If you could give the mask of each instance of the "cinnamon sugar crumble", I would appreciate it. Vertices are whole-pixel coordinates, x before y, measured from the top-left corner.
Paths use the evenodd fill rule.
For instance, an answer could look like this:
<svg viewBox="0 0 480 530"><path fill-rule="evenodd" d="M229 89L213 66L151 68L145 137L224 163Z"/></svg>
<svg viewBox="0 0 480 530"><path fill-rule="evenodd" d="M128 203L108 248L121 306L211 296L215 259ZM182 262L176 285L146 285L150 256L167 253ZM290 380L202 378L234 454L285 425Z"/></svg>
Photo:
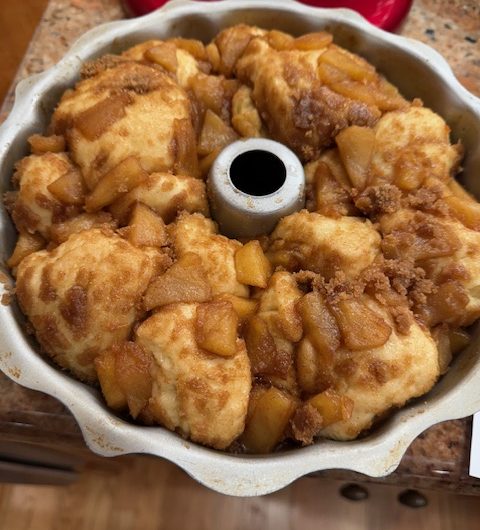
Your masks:
<svg viewBox="0 0 480 530"><path fill-rule="evenodd" d="M389 184L385 184L381 185L368 187L360 194L355 199L355 205L361 212L370 217L377 218L379 215L393 213L399 209L401 204L401 192L396 186Z"/></svg>

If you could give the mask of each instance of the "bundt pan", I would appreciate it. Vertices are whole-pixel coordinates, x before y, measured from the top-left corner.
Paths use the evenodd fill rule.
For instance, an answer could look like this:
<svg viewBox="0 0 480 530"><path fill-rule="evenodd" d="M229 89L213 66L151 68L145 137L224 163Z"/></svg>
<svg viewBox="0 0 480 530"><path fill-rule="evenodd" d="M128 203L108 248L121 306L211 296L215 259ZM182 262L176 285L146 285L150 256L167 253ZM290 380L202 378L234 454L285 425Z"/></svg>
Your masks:
<svg viewBox="0 0 480 530"><path fill-rule="evenodd" d="M223 453L193 444L162 428L138 426L122 420L107 409L99 391L83 384L54 367L37 352L37 347L24 331L24 318L15 303L0 306L0 367L6 375L23 386L44 392L59 399L74 415L90 448L99 455L114 456L129 453L145 453L159 456L174 462L201 483L219 492L240 496L260 495L275 491L310 472L334 468L351 470L373 476L390 474L398 465L409 444L424 430L441 421L465 417L480 410L480 331L477 326L470 346L458 357L449 371L427 395L399 410L364 438L350 442L321 441L312 446L263 456L242 456ZM109 52L118 52L136 43L151 38L165 38L179 35L208 41L222 28L240 22L284 30L296 34L325 29L333 33L338 43L365 57L393 82L407 98L419 97L430 107L444 117L452 130L454 140L461 139L467 154L464 164L464 184L479 198L480 192L480 156L480 101L461 86L443 57L424 44L377 29L350 10L311 8L291 0L268 2L261 0L226 0L219 2L196 2L185 0L175 0L146 17L110 23L94 29L81 38L56 66L19 84L14 108L0 131L0 166L3 192L8 189L14 163L26 154L28 135L44 130L50 115L61 94L77 80L82 62ZM2 263L10 253L16 240L13 226L3 206L0 228Z"/></svg>

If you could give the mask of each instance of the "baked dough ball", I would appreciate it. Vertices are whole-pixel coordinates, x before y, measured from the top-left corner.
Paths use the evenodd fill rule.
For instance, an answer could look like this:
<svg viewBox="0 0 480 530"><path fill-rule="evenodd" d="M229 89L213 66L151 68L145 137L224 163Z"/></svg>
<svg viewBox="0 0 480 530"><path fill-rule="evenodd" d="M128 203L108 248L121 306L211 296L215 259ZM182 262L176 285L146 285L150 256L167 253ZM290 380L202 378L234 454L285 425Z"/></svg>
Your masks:
<svg viewBox="0 0 480 530"><path fill-rule="evenodd" d="M406 191L420 187L427 177L433 177L445 181L451 177L458 167L462 153L459 145L451 145L449 137L450 129L442 118L427 107L412 106L406 109L393 111L385 114L378 122L375 127L375 142L370 169L372 183L376 184L389 183L394 183Z"/></svg>
<svg viewBox="0 0 480 530"><path fill-rule="evenodd" d="M80 379L93 382L96 378L93 362L98 353L108 348L114 343L127 339L134 323L141 315L140 305L142 295L148 285L156 265L155 260L111 231L92 229L75 234L52 251L43 250L30 255L22 261L18 268L16 294L22 309L29 319L38 340L45 352L54 359L57 364L69 370Z"/></svg>
<svg viewBox="0 0 480 530"><path fill-rule="evenodd" d="M171 430L177 430L194 441L219 449L225 449L243 432L251 384L250 364L243 339L237 339L237 353L231 357L222 357L198 348L195 338L195 325L197 304L172 304L162 308L141 324L136 333L136 343L153 356L155 361L152 371L153 382L152 395L148 405L149 413L158 421Z"/></svg>
<svg viewBox="0 0 480 530"><path fill-rule="evenodd" d="M338 440L350 440L355 438L364 430L369 428L377 417L393 407L401 407L410 399L423 395L432 388L440 374L439 359L437 347L429 332L425 330L412 320L408 333L402 334L397 331L389 312L369 297L365 296L362 301L373 311L392 327L392 331L386 343L377 348L360 351L350 351L342 347L334 353L337 361L334 389L341 395L351 398L354 403L352 415L348 420L336 422L320 431L321 436Z"/></svg>
<svg viewBox="0 0 480 530"><path fill-rule="evenodd" d="M360 101L352 100L334 92L330 88L323 86L316 73L318 59L326 48L304 52L296 50L277 51L261 38L256 38L250 43L241 59L237 62L236 69L239 80L253 87L253 99L272 136L277 140L287 145L304 161L313 160L320 154L321 148L330 145L335 135L342 129L352 124L371 126L380 116L379 112Z"/></svg>
<svg viewBox="0 0 480 530"><path fill-rule="evenodd" d="M129 49L122 53L123 57L137 61L147 61L154 62L153 58L157 49L161 58L170 58L169 71L175 74L178 84L183 88L188 88L190 84L191 79L201 71L197 61L189 52L176 46L174 42L168 41L162 41L153 39L137 45ZM149 54L149 51L154 52Z"/></svg>
<svg viewBox="0 0 480 530"><path fill-rule="evenodd" d="M387 257L396 257L393 253L397 252L405 257L409 256L419 266L425 270L427 278L433 281L437 290L427 298L425 308L420 304L419 311L429 324L447 323L455 327L471 325L480 315L480 232L468 228L454 218L440 217L412 210L402 209L390 215L383 216L380 223L384 238L383 247Z"/></svg>
<svg viewBox="0 0 480 530"><path fill-rule="evenodd" d="M354 278L364 269L371 264L380 253L380 235L373 227L370 221L351 217L343 217L336 219L329 218L317 213L312 213L304 210L281 219L270 237L270 244L268 255L274 264L283 266L289 271L308 270L322 274L327 279L333 277L336 271L341 271L349 278Z"/></svg>
<svg viewBox="0 0 480 530"><path fill-rule="evenodd" d="M180 175L173 175L169 173L153 173L141 184L116 201L110 209L113 215L118 219L125 221L133 205L138 202L145 204L161 216L166 223L173 221L178 212L183 210L189 212L199 212L207 216L209 212L205 183L198 179Z"/></svg>
<svg viewBox="0 0 480 530"><path fill-rule="evenodd" d="M48 239L50 234L50 228L53 223L64 221L68 216L68 208L56 199L48 190L48 186L63 175L75 169L66 153L46 153L40 156L34 155L26 157L18 164L14 179L18 184L19 190L12 211L12 216L17 228L21 232L38 233Z"/></svg>
<svg viewBox="0 0 480 530"><path fill-rule="evenodd" d="M241 284L237 279L235 264L235 253L242 245L237 241L218 234L216 223L200 214L182 214L172 226L170 232L172 239L173 247L177 257L181 257L187 253L193 253L199 256L212 290L212 294L228 293L243 297L249 297L249 288L245 285Z"/></svg>
<svg viewBox="0 0 480 530"><path fill-rule="evenodd" d="M179 168L190 167L192 176L197 175L196 164L195 135L191 121L189 100L183 89L166 73L156 68L133 62L119 62L91 77L80 81L74 89L65 93L53 115L52 126L57 133L65 133L73 160L80 166L88 187L93 190L101 177L127 157L135 156L147 172L171 170L176 173Z"/></svg>

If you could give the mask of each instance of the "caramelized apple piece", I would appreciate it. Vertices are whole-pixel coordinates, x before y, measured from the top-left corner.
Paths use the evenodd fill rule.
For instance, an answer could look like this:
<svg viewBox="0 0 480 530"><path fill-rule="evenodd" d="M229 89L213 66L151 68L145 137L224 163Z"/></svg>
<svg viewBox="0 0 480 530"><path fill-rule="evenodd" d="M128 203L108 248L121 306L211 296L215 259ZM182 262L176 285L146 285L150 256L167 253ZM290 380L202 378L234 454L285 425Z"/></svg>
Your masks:
<svg viewBox="0 0 480 530"><path fill-rule="evenodd" d="M326 427L336 422L348 420L351 416L353 411L354 403L349 397L340 395L332 389L329 389L314 396L307 401L317 409L322 416L323 420L323 427Z"/></svg>
<svg viewBox="0 0 480 530"><path fill-rule="evenodd" d="M304 338L299 344L296 351L296 363L297 381L302 391L308 394L314 394L322 391L328 388L333 382L332 374L333 360L331 354L323 355L316 349L308 338Z"/></svg>
<svg viewBox="0 0 480 530"><path fill-rule="evenodd" d="M110 127L117 121L125 116L125 107L133 101L132 96L126 92L110 96L84 111L75 118L74 125L77 130L88 140L92 141L98 138Z"/></svg>
<svg viewBox="0 0 480 530"><path fill-rule="evenodd" d="M374 92L376 100L376 103L379 109L384 112L407 107L410 103L404 99L396 87L380 76L375 85L376 89Z"/></svg>
<svg viewBox="0 0 480 530"><path fill-rule="evenodd" d="M26 232L24 233L20 233L13 252L9 259L6 262L8 267L12 269L18 266L23 259L29 255L42 249L45 247L45 241L39 234L31 234Z"/></svg>
<svg viewBox="0 0 480 530"><path fill-rule="evenodd" d="M342 81L334 82L329 85L332 90L348 98L361 101L375 109L384 112L394 110L405 106L405 102L400 95L393 97L383 93L379 87L381 84L364 84L359 81L346 80Z"/></svg>
<svg viewBox="0 0 480 530"><path fill-rule="evenodd" d="M337 218L342 216L355 214L355 209L350 195L338 182L333 175L328 165L320 160L314 175L313 191L314 199L314 211L318 212L328 217Z"/></svg>
<svg viewBox="0 0 480 530"><path fill-rule="evenodd" d="M202 74L197 74L190 82L191 89L196 101L200 104L200 108L204 110L210 110L227 123L230 118L230 107L233 96L240 86L239 80L225 79L219 76L215 76Z"/></svg>
<svg viewBox="0 0 480 530"><path fill-rule="evenodd" d="M465 330L461 329L454 329L449 331L449 338L451 350L453 355L457 354L467 347L471 343L471 338L469 334Z"/></svg>
<svg viewBox="0 0 480 530"><path fill-rule="evenodd" d="M116 347L103 352L95 358L94 362L102 393L109 407L115 410L124 410L127 406L127 400L124 393L121 388L117 379L116 370Z"/></svg>
<svg viewBox="0 0 480 530"><path fill-rule="evenodd" d="M207 177L213 163L222 149L220 148L216 148L209 154L202 158L199 162L199 171L201 178L205 179Z"/></svg>
<svg viewBox="0 0 480 530"><path fill-rule="evenodd" d="M306 34L294 39L291 43L291 49L294 49L302 51L320 50L330 45L333 41L333 37L330 33L322 31Z"/></svg>
<svg viewBox="0 0 480 530"><path fill-rule="evenodd" d="M168 42L174 44L178 48L188 52L196 59L200 61L207 60L207 55L205 47L203 43L199 40L176 37L169 40Z"/></svg>
<svg viewBox="0 0 480 530"><path fill-rule="evenodd" d="M98 183L92 193L86 197L85 208L87 212L96 211L112 203L121 196L125 194L132 189L139 185L148 178L148 174L142 167L139 161L134 157L128 157L118 164L104 175Z"/></svg>
<svg viewBox="0 0 480 530"><path fill-rule="evenodd" d="M464 329L450 329L447 324L441 324L432 329L432 336L437 344L439 365L441 374L445 373L448 369L454 355L456 355L469 345L471 338L469 334Z"/></svg>
<svg viewBox="0 0 480 530"><path fill-rule="evenodd" d="M263 454L271 452L281 440L284 434L286 428L296 408L296 402L294 398L288 394L279 390L273 386L269 389L264 391L256 400L255 406L246 425L244 432L241 439L248 453Z"/></svg>
<svg viewBox="0 0 480 530"><path fill-rule="evenodd" d="M128 240L134 245L138 247L147 246L161 247L167 244L167 233L165 224L162 218L155 213L147 206L141 203L137 203L134 207L129 223Z"/></svg>
<svg viewBox="0 0 480 530"><path fill-rule="evenodd" d="M318 392L317 385L317 375L318 367L316 351L309 339L304 338L299 344L296 351L296 370L298 383L302 391L311 394Z"/></svg>
<svg viewBox="0 0 480 530"><path fill-rule="evenodd" d="M291 49L292 43L296 40L290 34L277 30L270 30L266 36L269 45L277 51L281 51Z"/></svg>
<svg viewBox="0 0 480 530"><path fill-rule="evenodd" d="M462 199L452 195L444 198L444 200L447 204L452 215L457 219L465 226L470 229L478 231L480 230L480 204L474 201Z"/></svg>
<svg viewBox="0 0 480 530"><path fill-rule="evenodd" d="M215 43L211 43L206 46L205 50L207 55L208 60L212 66L213 70L217 72L219 72L218 71L220 67L220 56L218 48Z"/></svg>
<svg viewBox="0 0 480 530"><path fill-rule="evenodd" d="M197 307L196 318L196 339L198 346L212 353L225 357L229 357L235 355L237 351L237 338L238 316L230 302L224 301L216 300L214 301L201 304Z"/></svg>
<svg viewBox="0 0 480 530"><path fill-rule="evenodd" d="M474 196L469 193L455 178L451 178L447 184L448 188L453 195L454 196L464 201L473 203L478 204Z"/></svg>
<svg viewBox="0 0 480 530"><path fill-rule="evenodd" d="M262 136L262 124L260 116L252 100L252 92L250 88L242 85L232 98L232 117L231 121L234 128L242 137L258 137Z"/></svg>
<svg viewBox="0 0 480 530"><path fill-rule="evenodd" d="M283 359L282 352L278 352L275 343L274 339L269 330L267 324L261 317L255 315L248 319L245 329L244 336L253 374L274 375L284 376L288 372L289 364L286 359Z"/></svg>
<svg viewBox="0 0 480 530"><path fill-rule="evenodd" d="M174 174L180 175L184 175L196 178L200 177L198 162L196 138L190 120L186 119L175 119L173 127L174 131L171 147L174 154Z"/></svg>
<svg viewBox="0 0 480 530"><path fill-rule="evenodd" d="M436 292L428 295L426 305L418 309L419 317L430 327L436 326L441 323L453 323L459 319L469 302L469 297L465 289L461 283L455 280L451 280L444 283L439 286Z"/></svg>
<svg viewBox="0 0 480 530"><path fill-rule="evenodd" d="M61 202L68 205L82 205L85 200L86 187L80 172L81 171L76 170L70 171L60 177L47 186L48 191L57 199Z"/></svg>
<svg viewBox="0 0 480 530"><path fill-rule="evenodd" d="M320 62L320 58L319 60L317 70L317 74L322 83L330 87L337 83L339 83L349 79L346 73L333 65L329 64L325 62Z"/></svg>
<svg viewBox="0 0 480 530"><path fill-rule="evenodd" d="M66 148L66 144L64 136L58 135L45 136L38 134L34 134L28 138L28 142L30 146L32 154L39 155L49 152L57 153L64 152Z"/></svg>
<svg viewBox="0 0 480 530"><path fill-rule="evenodd" d="M149 286L144 296L144 305L146 310L172 303L181 302L191 303L208 301L211 297L211 289L209 284L199 256L193 253L186 253L162 275L155 278Z"/></svg>
<svg viewBox="0 0 480 530"><path fill-rule="evenodd" d="M334 317L330 312L322 296L316 292L310 292L302 297L299 301L297 306L302 319L305 334L328 365L332 362L334 353L338 348L340 344L340 332Z"/></svg>
<svg viewBox="0 0 480 530"><path fill-rule="evenodd" d="M335 92L347 98L360 101L373 108L376 108L377 99L372 87L365 85L361 82L348 79L348 80L339 81L330 83L330 88Z"/></svg>
<svg viewBox="0 0 480 530"><path fill-rule="evenodd" d="M222 293L214 299L222 301L230 302L238 316L241 323L245 321L252 316L253 316L256 311L258 305L258 301L254 299L250 299L237 296L232 294L226 293Z"/></svg>
<svg viewBox="0 0 480 530"><path fill-rule="evenodd" d="M363 302L354 298L347 298L330 305L331 310L334 314L344 342L347 348L354 351L371 349L379 347L385 344L389 338L392 332L391 326L380 316L372 310Z"/></svg>
<svg viewBox="0 0 480 530"><path fill-rule="evenodd" d="M351 184L348 174L343 164L343 162L339 154L338 149L331 149L322 154L322 160L328 167L332 175L341 187L347 190L350 190Z"/></svg>
<svg viewBox="0 0 480 530"><path fill-rule="evenodd" d="M431 330L432 337L435 341L437 347L438 355L438 362L439 366L440 374L443 374L447 371L452 359L452 352L449 335L449 330L447 325L440 325L435 328Z"/></svg>
<svg viewBox="0 0 480 530"><path fill-rule="evenodd" d="M83 213L79 215L62 222L53 224L50 229L50 234L51 240L57 244L59 244L67 240L72 234L98 227L103 228L112 229L116 228L117 225L110 214L106 212L97 212L95 213Z"/></svg>
<svg viewBox="0 0 480 530"><path fill-rule="evenodd" d="M238 137L234 130L225 123L220 117L207 108L203 125L197 147L198 154L202 156L206 155L218 149L222 149L237 139Z"/></svg>
<svg viewBox="0 0 480 530"><path fill-rule="evenodd" d="M374 130L368 127L352 126L342 130L335 138L341 158L345 167L353 187L361 191L365 188L367 180L369 168L375 141L375 135Z"/></svg>
<svg viewBox="0 0 480 530"><path fill-rule="evenodd" d="M163 42L149 49L145 53L145 57L147 60L159 65L166 70L172 73L176 73L178 65L177 58L177 50L176 46L172 43L168 42Z"/></svg>
<svg viewBox="0 0 480 530"><path fill-rule="evenodd" d="M249 26L239 25L233 28L229 28L221 32L216 36L214 41L219 51L220 57L220 63L219 72L227 77L231 76L234 68L237 61L244 52L250 41L254 37Z"/></svg>
<svg viewBox="0 0 480 530"><path fill-rule="evenodd" d="M152 394L152 378L150 371L153 360L152 355L146 352L139 346L132 342L128 342L121 345L112 347L115 352L115 373L119 387L125 396L128 404L129 411L133 418L136 418L145 407Z"/></svg>
<svg viewBox="0 0 480 530"><path fill-rule="evenodd" d="M340 70L353 80L362 82L365 81L374 81L378 77L374 67L364 59L345 50L337 46L331 45L328 50L321 55L318 59L319 63L324 63L334 67Z"/></svg>
<svg viewBox="0 0 480 530"><path fill-rule="evenodd" d="M259 400L262 396L268 389L267 387L259 385L254 383L252 386L249 397L248 407L246 417L246 423L248 423L252 416L256 406Z"/></svg>
<svg viewBox="0 0 480 530"><path fill-rule="evenodd" d="M236 252L235 257L235 264L237 280L241 283L262 288L266 288L270 277L272 273L272 267L268 259L265 255L261 246L258 240L252 240L247 243Z"/></svg>
<svg viewBox="0 0 480 530"><path fill-rule="evenodd" d="M457 236L449 226L436 223L427 220L401 226L398 230L391 233L384 237L382 241L382 248L384 255L387 259L396 259L409 257L413 258L416 262L435 258L453 255L461 246L460 242Z"/></svg>

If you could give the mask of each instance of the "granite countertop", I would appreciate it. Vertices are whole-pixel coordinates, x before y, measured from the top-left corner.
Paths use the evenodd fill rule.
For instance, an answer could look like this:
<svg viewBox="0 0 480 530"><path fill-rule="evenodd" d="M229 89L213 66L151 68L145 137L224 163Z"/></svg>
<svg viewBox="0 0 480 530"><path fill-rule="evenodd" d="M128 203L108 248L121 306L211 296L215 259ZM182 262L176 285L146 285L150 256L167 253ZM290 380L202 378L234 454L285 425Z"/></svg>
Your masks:
<svg viewBox="0 0 480 530"><path fill-rule="evenodd" d="M339 471L322 472L317 475L346 480L369 481L414 487L449 489L457 493L480 494L480 480L469 477L468 470L471 430L471 419L445 422L429 429L415 440L404 457L397 471L385 478L373 479L349 472ZM416 0L408 17L399 33L427 43L444 55L459 79L472 93L480 96L480 4L475 0ZM40 393L22 388L0 373L0 433L3 439L37 441L65 448L83 446L81 433L72 415L55 399ZM76 38L92 27L104 22L119 19L125 16L120 0L50 0L49 4L18 72L16 82L28 75L43 71L60 59ZM13 101L13 89L5 100L1 113L0 119L7 115Z"/></svg>

